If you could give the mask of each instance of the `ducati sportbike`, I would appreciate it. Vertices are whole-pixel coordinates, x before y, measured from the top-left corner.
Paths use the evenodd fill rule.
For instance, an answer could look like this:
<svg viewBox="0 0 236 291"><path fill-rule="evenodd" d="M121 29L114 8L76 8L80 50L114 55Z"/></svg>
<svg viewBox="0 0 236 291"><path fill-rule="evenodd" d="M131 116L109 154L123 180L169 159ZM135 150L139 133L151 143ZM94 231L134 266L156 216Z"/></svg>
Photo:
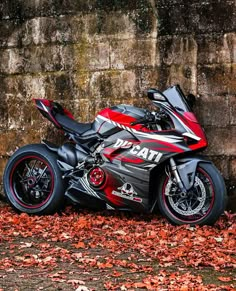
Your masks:
<svg viewBox="0 0 236 291"><path fill-rule="evenodd" d="M67 140L63 145L57 146L50 142L45 140L40 144L32 144L24 146L17 150L9 160L4 173L4 187L5 193L10 203L16 210L30 214L51 214L62 208L65 203L65 198L81 206L152 213L158 209L168 220L175 224L213 224L224 211L226 204L226 191L223 178L212 162L197 153L207 147L206 137L190 107L188 99L183 93L180 87L175 85L162 92L156 89L148 89L148 97L156 108L155 112L128 105L119 105L101 110L92 123L78 123L70 112L56 102L43 99L33 99L40 113L66 134Z"/></svg>

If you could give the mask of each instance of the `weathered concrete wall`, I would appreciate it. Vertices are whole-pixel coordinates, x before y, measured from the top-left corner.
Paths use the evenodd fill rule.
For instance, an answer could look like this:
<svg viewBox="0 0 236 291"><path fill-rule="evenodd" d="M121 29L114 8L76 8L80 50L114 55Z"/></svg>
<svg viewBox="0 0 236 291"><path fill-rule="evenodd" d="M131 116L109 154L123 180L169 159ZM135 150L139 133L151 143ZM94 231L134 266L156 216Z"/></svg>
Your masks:
<svg viewBox="0 0 236 291"><path fill-rule="evenodd" d="M0 171L1 173L8 156L16 147L27 143L38 142L43 137L48 136L55 139L51 126L35 111L31 98L48 98L57 100L74 112L79 121L91 121L98 110L105 106L120 103L132 103L140 106L147 104L143 91L152 85L164 89L170 84L179 83L186 93L190 92L197 95L196 111L201 122L205 127L210 145L206 153L214 160L228 182L234 185L236 178L236 5L234 0L219 0L191 1L177 0L136 0L132 1L118 0L23 0L1 0L0 7L0 131Z"/></svg>

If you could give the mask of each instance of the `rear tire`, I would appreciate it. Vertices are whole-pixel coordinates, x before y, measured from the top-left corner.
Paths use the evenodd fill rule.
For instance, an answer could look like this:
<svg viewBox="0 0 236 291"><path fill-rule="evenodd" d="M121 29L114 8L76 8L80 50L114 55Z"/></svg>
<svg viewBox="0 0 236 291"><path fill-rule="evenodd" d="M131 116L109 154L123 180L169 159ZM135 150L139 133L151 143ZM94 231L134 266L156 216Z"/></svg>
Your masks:
<svg viewBox="0 0 236 291"><path fill-rule="evenodd" d="M64 198L64 186L61 173L57 165L55 154L48 150L44 144L33 144L31 145L27 145L17 150L9 160L5 169L3 179L4 189L7 199L14 209L30 214L35 214L39 215L44 214L51 214L59 210L63 206Z"/></svg>
<svg viewBox="0 0 236 291"><path fill-rule="evenodd" d="M183 224L198 225L213 225L219 217L225 210L227 198L225 185L222 177L214 165L210 163L199 163L196 172L195 181L193 187L188 192L186 197L181 196L181 192L172 180L166 174L161 177L158 189L158 205L161 212L171 223L179 225Z"/></svg>

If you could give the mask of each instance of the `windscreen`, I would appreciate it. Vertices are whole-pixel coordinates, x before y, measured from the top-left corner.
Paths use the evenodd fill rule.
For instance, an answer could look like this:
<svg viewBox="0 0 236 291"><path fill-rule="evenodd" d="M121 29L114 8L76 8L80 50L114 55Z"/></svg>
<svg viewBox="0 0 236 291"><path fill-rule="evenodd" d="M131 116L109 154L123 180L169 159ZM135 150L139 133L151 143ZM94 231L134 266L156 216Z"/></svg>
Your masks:
<svg viewBox="0 0 236 291"><path fill-rule="evenodd" d="M171 87L164 91L163 93L166 97L171 105L181 112L191 112L191 110L188 104L184 94L181 89L178 85Z"/></svg>

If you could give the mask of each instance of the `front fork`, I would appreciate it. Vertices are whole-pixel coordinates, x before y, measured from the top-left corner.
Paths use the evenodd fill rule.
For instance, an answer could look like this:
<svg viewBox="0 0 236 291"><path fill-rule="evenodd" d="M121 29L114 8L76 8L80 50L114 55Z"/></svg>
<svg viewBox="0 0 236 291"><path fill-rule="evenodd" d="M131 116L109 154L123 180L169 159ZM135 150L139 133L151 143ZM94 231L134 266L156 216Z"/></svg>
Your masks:
<svg viewBox="0 0 236 291"><path fill-rule="evenodd" d="M172 172L178 186L181 191L181 195L184 196L186 196L187 192L187 190L184 185L180 177L177 167L175 160L172 158L170 158L170 162L171 172Z"/></svg>
<svg viewBox="0 0 236 291"><path fill-rule="evenodd" d="M191 156L184 158L176 159L176 161L172 158L170 158L170 164L171 170L175 178L177 184L183 196L185 196L189 190L193 187L195 181L195 177L197 168L200 163L206 163L211 164L211 161L210 161L205 158L201 156L194 156L190 157Z"/></svg>

